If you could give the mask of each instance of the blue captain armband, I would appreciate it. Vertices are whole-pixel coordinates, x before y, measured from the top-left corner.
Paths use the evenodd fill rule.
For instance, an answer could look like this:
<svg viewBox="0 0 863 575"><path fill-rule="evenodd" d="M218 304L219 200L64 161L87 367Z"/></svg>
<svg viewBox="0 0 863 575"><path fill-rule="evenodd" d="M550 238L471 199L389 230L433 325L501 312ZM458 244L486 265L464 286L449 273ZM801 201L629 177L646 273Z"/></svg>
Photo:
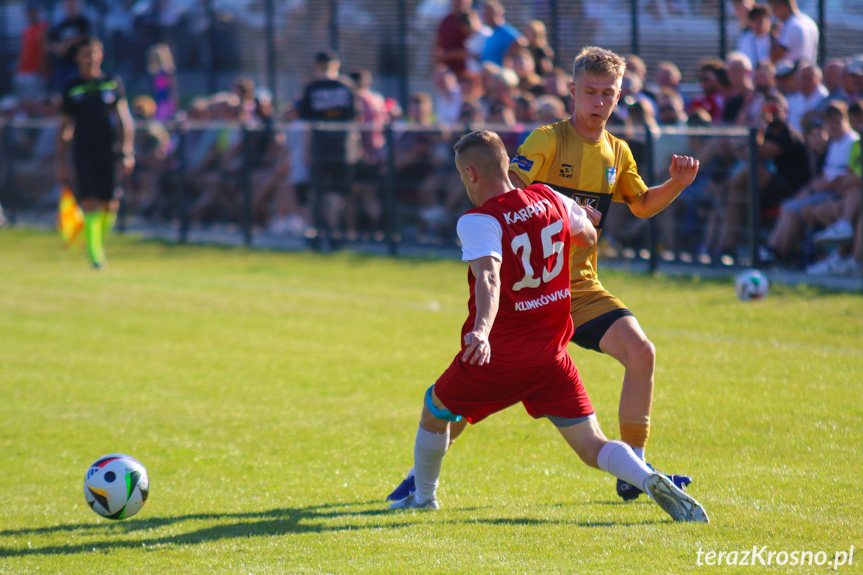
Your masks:
<svg viewBox="0 0 863 575"><path fill-rule="evenodd" d="M510 165L516 164L518 168L524 171L529 172L532 168L534 164L534 161L528 160L525 156L521 155L517 155L510 160Z"/></svg>
<svg viewBox="0 0 863 575"><path fill-rule="evenodd" d="M452 422L457 422L461 420L462 416L453 414L448 410L444 408L438 408L433 404L432 397L432 392L434 385L431 385L428 389L425 395L425 402L426 406L432 414L436 418Z"/></svg>

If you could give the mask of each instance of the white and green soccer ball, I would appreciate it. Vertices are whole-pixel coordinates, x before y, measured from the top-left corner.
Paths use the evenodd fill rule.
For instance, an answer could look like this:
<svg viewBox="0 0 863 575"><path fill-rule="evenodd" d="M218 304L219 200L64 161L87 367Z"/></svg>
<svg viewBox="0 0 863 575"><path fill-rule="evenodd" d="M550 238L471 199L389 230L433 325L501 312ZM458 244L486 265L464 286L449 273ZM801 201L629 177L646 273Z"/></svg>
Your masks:
<svg viewBox="0 0 863 575"><path fill-rule="evenodd" d="M109 519L119 520L134 516L146 503L149 493L149 481L147 471L139 461L127 455L114 453L101 457L88 468L83 485L85 500L94 512Z"/></svg>
<svg viewBox="0 0 863 575"><path fill-rule="evenodd" d="M756 269L749 269L740 273L736 276L735 285L737 296L742 301L749 301L762 299L768 295L769 291L769 283L765 275L760 271Z"/></svg>

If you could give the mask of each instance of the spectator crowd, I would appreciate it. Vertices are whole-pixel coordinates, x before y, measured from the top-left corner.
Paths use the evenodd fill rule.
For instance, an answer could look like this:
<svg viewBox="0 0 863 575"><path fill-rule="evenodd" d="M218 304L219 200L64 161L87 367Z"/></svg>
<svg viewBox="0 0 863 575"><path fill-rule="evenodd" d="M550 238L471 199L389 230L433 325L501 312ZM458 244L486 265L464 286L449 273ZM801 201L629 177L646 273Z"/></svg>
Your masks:
<svg viewBox="0 0 863 575"><path fill-rule="evenodd" d="M301 94L282 107L250 79L238 77L230 90L181 101L172 50L167 43L152 43L145 59L150 89L130 99L138 127L135 142L137 167L125 185L126 210L145 221L176 218L178 207L197 226L241 219L246 209L243 190L249 190L253 224L274 234L303 235L326 233L334 240L383 237L387 212L384 189L394 183L400 228L420 242L445 242L454 236L454 224L466 205L458 173L451 169L452 143L469 127L484 126L499 132L511 154L534 127L567 118L571 113L570 72L548 43L545 24L533 20L521 31L508 22L505 7L496 0L455 0L438 26L432 53L432 90L411 94L405 108L378 92L369 70L343 70L336 52L320 52L309 65L309 80ZM608 128L628 142L643 174L650 158L657 171L666 168L670 154L692 154L702 162L697 181L658 218L663 258L731 264L744 258L750 214L758 214L763 232L760 260L804 268L812 275L860 275L863 252L860 132L863 128L863 56L818 62L819 27L790 0L732 0L740 31L736 48L723 60L705 59L688 84L673 61L660 62L651 71L637 55L628 55L619 104ZM50 27L35 6L30 7L15 72L14 93L0 99L0 118L7 120L45 120L41 129L15 131L16 186L36 189L54 164L55 120L59 113L58 89L77 73L73 45L92 31L76 0L65 0L63 20ZM645 222L614 209L600 239L604 250L620 250L640 246ZM748 138L728 135L697 136L694 129L724 126L756 130L757 164L750 165ZM751 210L750 197L760 202Z"/></svg>

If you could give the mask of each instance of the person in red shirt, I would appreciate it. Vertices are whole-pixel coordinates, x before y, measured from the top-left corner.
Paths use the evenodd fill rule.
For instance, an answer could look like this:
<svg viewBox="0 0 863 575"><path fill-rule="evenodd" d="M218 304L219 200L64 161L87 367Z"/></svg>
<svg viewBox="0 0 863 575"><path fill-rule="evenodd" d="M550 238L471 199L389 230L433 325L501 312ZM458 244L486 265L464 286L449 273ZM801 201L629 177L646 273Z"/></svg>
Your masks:
<svg viewBox="0 0 863 575"><path fill-rule="evenodd" d="M722 114L725 101L725 93L730 87L725 63L719 60L711 60L701 64L698 81L702 89L702 94L693 98L689 108L689 113L699 108L703 109L710 114L713 124L720 124L722 120Z"/></svg>
<svg viewBox="0 0 863 575"><path fill-rule="evenodd" d="M38 8L34 5L29 5L27 9L28 24L22 35L19 57L15 75L15 91L19 98L35 99L40 96L44 86L45 58L45 40L47 29L47 22L41 18Z"/></svg>
<svg viewBox="0 0 863 575"><path fill-rule="evenodd" d="M458 76L464 75L466 69L466 59L469 55L465 45L468 35L460 22L461 14L470 12L472 0L452 0L452 10L443 19L440 23L437 30L434 53L436 62L444 64Z"/></svg>
<svg viewBox="0 0 863 575"><path fill-rule="evenodd" d="M466 419L471 425L520 401L533 418L547 417L584 462L641 487L676 521L708 521L703 508L667 477L653 471L624 442L605 439L579 374L565 347L574 332L570 311L569 256L571 243L589 248L596 243L600 212L590 207L580 207L575 201L539 183L516 189L508 177L509 159L503 142L495 132L476 131L463 136L455 145L455 162L473 208L460 217L457 229L465 261L469 261L469 315L462 329L462 348L443 375L427 390L414 449L416 491L391 505L390 509L439 509L436 497L442 460L448 448L450 423Z"/></svg>

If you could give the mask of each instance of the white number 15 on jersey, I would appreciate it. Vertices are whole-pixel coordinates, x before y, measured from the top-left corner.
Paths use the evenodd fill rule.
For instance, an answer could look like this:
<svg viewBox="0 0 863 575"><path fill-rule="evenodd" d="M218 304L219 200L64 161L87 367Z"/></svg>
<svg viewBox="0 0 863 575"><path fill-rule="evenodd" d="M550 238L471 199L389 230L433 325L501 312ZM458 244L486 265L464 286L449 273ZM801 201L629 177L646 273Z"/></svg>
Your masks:
<svg viewBox="0 0 863 575"><path fill-rule="evenodd" d="M532 248L528 234L524 233L514 237L511 243L511 248L517 256L521 250L521 258L525 273L524 277L512 286L512 291L517 292L524 288L536 288L543 282L549 282L560 274L564 261L562 253L565 243L561 241L553 241L553 236L561 232L563 228L563 220L557 220L541 230L541 239L544 259L556 258L551 271L543 267L542 278L534 277L534 272L530 262Z"/></svg>

